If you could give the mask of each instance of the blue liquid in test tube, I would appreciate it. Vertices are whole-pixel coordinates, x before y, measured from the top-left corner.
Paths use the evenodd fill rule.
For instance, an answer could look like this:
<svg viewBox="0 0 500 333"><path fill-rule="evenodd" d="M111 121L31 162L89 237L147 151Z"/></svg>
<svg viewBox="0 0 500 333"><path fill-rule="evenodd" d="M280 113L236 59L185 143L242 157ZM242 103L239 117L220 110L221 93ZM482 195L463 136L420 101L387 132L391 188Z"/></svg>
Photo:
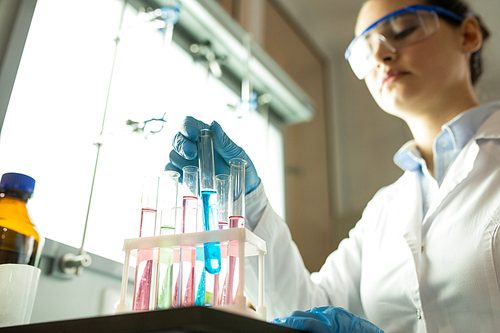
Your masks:
<svg viewBox="0 0 500 333"><path fill-rule="evenodd" d="M219 229L217 213L217 196L214 185L214 168L213 147L211 130L202 128L199 132L198 145L198 149L201 195L202 202L203 222L205 231L214 231ZM205 268L208 273L213 274L218 274L221 268L220 242L214 242L212 243L206 243L204 252L205 258Z"/></svg>
<svg viewBox="0 0 500 333"><path fill-rule="evenodd" d="M205 288L205 278L206 274L205 270L204 253L204 245L198 245L196 248L196 257L195 270L197 273L195 277L196 281L195 280L196 291L195 300L194 302L196 306L205 306L205 297L206 293Z"/></svg>
<svg viewBox="0 0 500 333"><path fill-rule="evenodd" d="M216 191L202 191L201 193L203 210L203 217L204 227L206 231L218 230L217 204ZM218 241L213 243L205 243L205 269L211 274L218 274L221 268L220 244Z"/></svg>

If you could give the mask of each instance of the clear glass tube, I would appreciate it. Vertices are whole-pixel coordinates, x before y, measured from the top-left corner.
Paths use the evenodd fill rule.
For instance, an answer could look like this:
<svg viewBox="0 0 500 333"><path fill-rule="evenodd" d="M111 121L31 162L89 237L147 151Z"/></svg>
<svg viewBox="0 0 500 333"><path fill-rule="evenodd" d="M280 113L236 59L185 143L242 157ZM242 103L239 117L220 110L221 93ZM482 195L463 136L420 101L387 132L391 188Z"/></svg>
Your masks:
<svg viewBox="0 0 500 333"><path fill-rule="evenodd" d="M167 235L174 234L176 229L178 218L177 214L178 202L178 187L180 174L175 171L166 171L159 177L157 206L157 218L160 228L160 235Z"/></svg>
<svg viewBox="0 0 500 333"><path fill-rule="evenodd" d="M237 227L244 228L245 204L245 167L247 163L244 159L238 158L234 158L229 161L230 168L231 184L232 203L230 205L229 220L231 228Z"/></svg>
<svg viewBox="0 0 500 333"><path fill-rule="evenodd" d="M231 176L226 174L220 174L215 177L215 184L217 196L217 213L218 219L219 229L227 229L229 226L229 207L232 195L231 194Z"/></svg>
<svg viewBox="0 0 500 333"><path fill-rule="evenodd" d="M157 207L158 190L159 182L159 177L155 176L146 176L143 180L142 192L141 201L141 221L139 233L139 237L148 237L156 235L157 229L156 219Z"/></svg>
<svg viewBox="0 0 500 333"><path fill-rule="evenodd" d="M157 219L160 226L160 235L170 235L175 234L178 218L177 214L178 208L178 183L180 175L177 171L166 171L159 177ZM174 252L174 247L159 248L157 271L157 292L156 309L167 309L171 307Z"/></svg>
<svg viewBox="0 0 500 333"><path fill-rule="evenodd" d="M213 147L211 130L207 129L201 129L199 132L198 146L199 168L200 180L201 196L203 208L203 220L205 231L218 230L217 215L217 208L216 193L214 185L214 181L215 177L214 172L214 166Z"/></svg>
<svg viewBox="0 0 500 333"><path fill-rule="evenodd" d="M180 280L181 275L180 274L181 267L180 266L180 247L174 247L174 251L172 269L172 284L171 303L171 307L176 308L180 307L180 303L181 299L180 294L180 289L181 285Z"/></svg>
<svg viewBox="0 0 500 333"><path fill-rule="evenodd" d="M141 249L137 251L137 260L135 280L133 301L132 310L149 310L151 297L153 265L154 253L154 249ZM148 237L156 235L157 227L156 221L157 215L157 204L159 177L145 177L143 181L143 185L141 203L141 219L139 237Z"/></svg>
<svg viewBox="0 0 500 333"><path fill-rule="evenodd" d="M203 222L205 231L211 231L218 230L217 213L217 207L216 192L214 186L214 160L212 136L211 130L207 129L199 129L198 147L198 151L200 174L200 181L203 218ZM218 242L204 244L204 248L205 268L208 273L213 274L218 274L221 268L220 245Z"/></svg>
<svg viewBox="0 0 500 333"><path fill-rule="evenodd" d="M212 138L212 134L211 130L207 129L200 129L198 135L198 153L200 173L200 185L201 191L210 190L214 191L214 180L215 176L214 171L213 145Z"/></svg>
<svg viewBox="0 0 500 333"><path fill-rule="evenodd" d="M187 166L183 168L183 210L183 215L181 233L187 233L194 232L203 230L197 230L198 197L198 182L199 178L198 167L194 166Z"/></svg>
<svg viewBox="0 0 500 333"><path fill-rule="evenodd" d="M199 169L195 166L187 166L183 168L183 206L182 233L191 233L203 230L197 230L198 198L198 191ZM196 261L196 245L192 245L182 246L180 250L180 263L179 270L180 288L179 295L181 295L180 306L195 306L195 292L198 288L195 287L195 276L203 274L203 272L195 271Z"/></svg>
<svg viewBox="0 0 500 333"><path fill-rule="evenodd" d="M215 184L217 196L217 206L219 229L225 229L229 228L229 206L231 201L231 176L226 174L220 174L215 177ZM213 305L219 305L226 304L226 295L227 293L225 289L228 270L227 250L228 242L221 242L220 246L221 256L221 269L219 273L214 276Z"/></svg>
<svg viewBox="0 0 500 333"><path fill-rule="evenodd" d="M230 168L232 200L230 206L229 228L244 228L245 226L244 218L245 214L245 167L247 163L244 159L238 158L234 158L229 161ZM226 302L230 304L234 304L239 284L239 263L238 250L239 246L238 241L230 241L228 244L227 255L228 253L228 272L226 288Z"/></svg>

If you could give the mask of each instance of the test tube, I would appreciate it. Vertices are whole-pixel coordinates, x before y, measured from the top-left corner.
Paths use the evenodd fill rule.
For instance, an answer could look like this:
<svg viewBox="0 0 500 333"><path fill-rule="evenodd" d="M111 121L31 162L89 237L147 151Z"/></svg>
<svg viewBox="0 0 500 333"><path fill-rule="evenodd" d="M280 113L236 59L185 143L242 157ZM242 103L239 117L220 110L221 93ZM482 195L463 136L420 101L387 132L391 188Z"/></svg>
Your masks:
<svg viewBox="0 0 500 333"><path fill-rule="evenodd" d="M197 227L198 199L198 167L194 166L187 166L183 168L183 204L182 233L191 233L199 231ZM196 248L195 244L182 246L180 250L180 270L179 277L181 289L179 292L181 296L180 303L180 307L195 306L195 282Z"/></svg>
<svg viewBox="0 0 500 333"><path fill-rule="evenodd" d="M230 206L230 215L229 220L230 228L236 228L234 227L244 228L245 226L244 220L245 212L245 168L247 163L244 159L238 158L234 158L229 161L230 169L230 174L232 182L231 188L232 198L232 203Z"/></svg>
<svg viewBox="0 0 500 333"><path fill-rule="evenodd" d="M229 161L230 168L232 200L230 206L230 211L229 224L230 228L244 228L245 226L244 220L245 212L245 167L247 163L244 159L238 158L234 158ZM240 272L238 251L239 245L237 240L228 242L228 265L227 290L227 302L230 304L234 304L238 289L239 283L239 270Z"/></svg>
<svg viewBox="0 0 500 333"><path fill-rule="evenodd" d="M230 197L232 197L230 185L231 181L231 176L226 174L220 174L215 177L215 181L217 197L217 213L218 219L219 229L225 229L229 228L229 209Z"/></svg>
<svg viewBox="0 0 500 333"><path fill-rule="evenodd" d="M175 234L178 218L177 214L178 206L178 183L180 175L177 171L165 171L159 178L158 200L157 219L160 226L160 235L171 235ZM174 258L174 247L159 248L157 271L157 292L156 309L167 309L171 307L172 291L173 266Z"/></svg>
<svg viewBox="0 0 500 333"><path fill-rule="evenodd" d="M215 177L215 182L217 197L217 207L219 227L220 230L229 228L229 204L231 200L230 182L231 178L230 175L224 174L220 174ZM214 276L214 282L213 305L219 305L226 304L226 292L224 287L228 271L227 250L228 242L221 242L220 246L221 256L221 269L219 273Z"/></svg>
<svg viewBox="0 0 500 333"><path fill-rule="evenodd" d="M186 166L182 169L183 173L183 206L182 233L188 233L197 231L196 224L197 226L198 200L198 167L194 166Z"/></svg>
<svg viewBox="0 0 500 333"><path fill-rule="evenodd" d="M200 174L200 180L203 217L203 222L205 231L211 231L218 230L216 192L214 186L214 162L213 151L212 132L208 129L199 129L198 150ZM218 274L221 268L220 243L218 242L204 244L204 250L205 268L208 273L213 274Z"/></svg>
<svg viewBox="0 0 500 333"><path fill-rule="evenodd" d="M152 283L153 263L154 253L153 249L141 249L137 251L137 260L132 310L149 310L150 306ZM156 221L157 209L157 200L159 177L145 177L143 180L143 185L141 203L141 219L139 237L146 237L155 236L157 229Z"/></svg>
<svg viewBox="0 0 500 333"><path fill-rule="evenodd" d="M180 174L175 171L164 171L159 178L158 195L158 215L157 213L160 230L160 235L170 235L175 234L179 217L177 213L178 211L178 193L179 195L178 187Z"/></svg>

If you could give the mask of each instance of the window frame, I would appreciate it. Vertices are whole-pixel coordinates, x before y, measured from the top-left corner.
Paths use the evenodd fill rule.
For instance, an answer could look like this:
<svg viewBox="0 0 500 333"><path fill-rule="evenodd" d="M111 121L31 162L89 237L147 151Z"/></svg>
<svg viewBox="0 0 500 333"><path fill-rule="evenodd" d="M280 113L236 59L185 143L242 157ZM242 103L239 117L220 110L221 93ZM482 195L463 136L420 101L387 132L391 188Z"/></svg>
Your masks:
<svg viewBox="0 0 500 333"><path fill-rule="evenodd" d="M241 83L245 76L245 59L247 50L242 40L248 36L215 1L201 1L182 0L182 15L174 30L173 41L187 52L192 44L198 44L210 39L215 53L222 55L233 53L222 66L223 75L221 81L237 94L241 95ZM270 93L273 97L264 113L269 122L281 128L285 125L310 120L314 112L309 98L265 53L253 40L251 46L252 58L249 65L249 69L252 74L250 78L253 90L259 95ZM14 26L9 38L9 46L3 60L0 75L0 95L8 98L1 98L0 107L0 135L13 87L32 19L36 8L37 0L21 0L18 9ZM59 253L53 248L71 248L70 252L75 252L76 248L53 240L47 239L44 255L52 258L59 263ZM102 261L101 266L94 261L92 265L99 270L109 272L110 262L117 263L113 260L92 254L98 262ZM147 1L131 0L127 2L137 9L144 6L159 6L159 1Z"/></svg>

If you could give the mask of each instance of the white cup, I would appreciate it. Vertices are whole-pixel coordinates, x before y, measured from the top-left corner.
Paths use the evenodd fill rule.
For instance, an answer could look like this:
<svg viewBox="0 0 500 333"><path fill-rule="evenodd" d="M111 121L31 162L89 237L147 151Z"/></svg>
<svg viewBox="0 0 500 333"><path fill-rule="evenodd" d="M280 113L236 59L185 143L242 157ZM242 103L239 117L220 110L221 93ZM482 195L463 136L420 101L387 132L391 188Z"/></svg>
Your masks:
<svg viewBox="0 0 500 333"><path fill-rule="evenodd" d="M41 270L33 266L18 264L0 264L0 327L29 324L36 294Z"/></svg>

